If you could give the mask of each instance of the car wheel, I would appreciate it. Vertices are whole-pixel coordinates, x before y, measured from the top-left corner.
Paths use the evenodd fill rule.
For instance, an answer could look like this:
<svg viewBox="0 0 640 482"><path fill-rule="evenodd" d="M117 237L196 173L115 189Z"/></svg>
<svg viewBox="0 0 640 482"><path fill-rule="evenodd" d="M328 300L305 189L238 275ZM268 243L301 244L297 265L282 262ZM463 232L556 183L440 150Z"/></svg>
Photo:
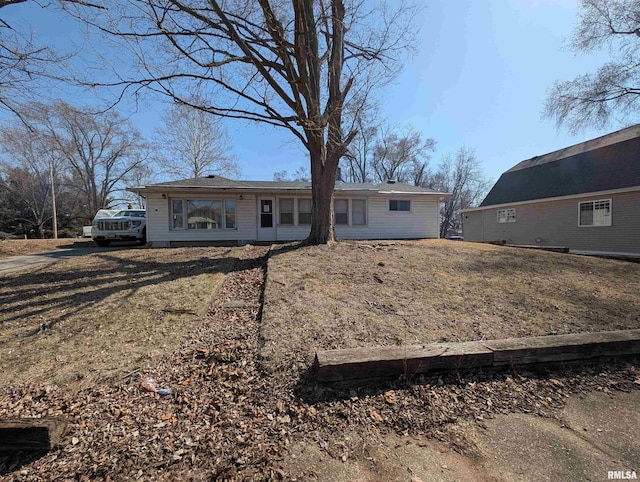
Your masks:
<svg viewBox="0 0 640 482"><path fill-rule="evenodd" d="M147 244L147 240L146 227L145 227L142 232L142 238L140 239L140 243L141 245L145 245Z"/></svg>
<svg viewBox="0 0 640 482"><path fill-rule="evenodd" d="M110 241L100 240L95 240L96 244L100 247L107 247L110 245Z"/></svg>

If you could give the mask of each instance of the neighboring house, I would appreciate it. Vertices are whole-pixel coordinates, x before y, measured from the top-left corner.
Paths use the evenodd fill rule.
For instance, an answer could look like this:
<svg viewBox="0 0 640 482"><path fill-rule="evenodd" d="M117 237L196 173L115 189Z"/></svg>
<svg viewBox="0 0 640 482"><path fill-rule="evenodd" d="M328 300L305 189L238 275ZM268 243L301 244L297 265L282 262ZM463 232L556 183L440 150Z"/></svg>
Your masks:
<svg viewBox="0 0 640 482"><path fill-rule="evenodd" d="M187 244L219 242L286 241L303 239L309 235L311 220L311 184L307 182L253 181L237 181L215 175L206 177L155 184L130 189L146 198L147 206L147 240L156 247ZM343 239L384 239L437 238L439 234L439 204L446 194L404 184L392 182L379 184L338 182L335 189L334 202L336 235Z"/></svg>
<svg viewBox="0 0 640 482"><path fill-rule="evenodd" d="M640 124L579 144L521 162L503 174L478 208L465 210L463 214L463 232L465 241L504 241L510 244L527 245L566 246L573 252L592 254L640 255Z"/></svg>

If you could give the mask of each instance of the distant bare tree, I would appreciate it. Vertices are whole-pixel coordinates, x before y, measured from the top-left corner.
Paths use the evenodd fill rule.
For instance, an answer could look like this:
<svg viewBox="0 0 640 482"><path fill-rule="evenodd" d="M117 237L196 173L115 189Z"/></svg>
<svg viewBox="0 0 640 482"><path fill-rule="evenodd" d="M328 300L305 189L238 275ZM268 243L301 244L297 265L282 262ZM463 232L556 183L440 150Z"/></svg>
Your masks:
<svg viewBox="0 0 640 482"><path fill-rule="evenodd" d="M363 102L360 109L353 114L352 127L357 132L351 144L341 163L341 172L343 181L364 183L373 181L372 165L374 149L379 131L382 129L382 123L379 119L380 115L378 106Z"/></svg>
<svg viewBox="0 0 640 482"><path fill-rule="evenodd" d="M579 76L572 80L556 82L547 97L544 109L545 116L556 120L558 125L564 125L573 133L589 126L604 127L612 120L637 122L640 112L640 0L580 0L578 23L573 33L571 47L573 51L586 53L606 48L610 51L611 60L596 71Z"/></svg>
<svg viewBox="0 0 640 482"><path fill-rule="evenodd" d="M25 31L29 27L12 25L0 18L0 106L12 112L22 120L25 120L20 111L19 100L23 100L32 90L35 84L40 80L60 79L63 74L61 68L63 61L67 59L70 55L57 53L51 46L40 44L36 40L32 31ZM43 8L58 8L65 4L73 4L84 7L101 8L94 4L80 0L62 0L47 2L40 2L36 0L0 0L0 9L25 2L36 3Z"/></svg>
<svg viewBox="0 0 640 482"><path fill-rule="evenodd" d="M279 171L275 171L273 177L274 181L290 181L309 182L311 181L311 177L308 169L302 166L301 166L290 176L287 170Z"/></svg>
<svg viewBox="0 0 640 482"><path fill-rule="evenodd" d="M156 131L158 140L155 144L160 150L160 166L168 173L177 178L193 178L202 177L208 174L216 174L233 177L239 176L239 164L233 148L233 143L222 122L221 118L217 118L203 111L187 105L176 104L170 108L163 117L164 125Z"/></svg>
<svg viewBox="0 0 640 482"><path fill-rule="evenodd" d="M76 194L78 205L82 207L82 217L87 220L91 219L97 210L106 207L111 203L124 199L122 192L126 185L132 183L134 173L148 161L148 147L137 130L114 110L99 114L91 113L62 102L57 102L52 104L33 103L22 111L27 119L29 127L23 126L24 132L35 131L47 146L47 150L54 154L64 168L67 188L71 192Z"/></svg>
<svg viewBox="0 0 640 482"><path fill-rule="evenodd" d="M389 130L382 132L374 148L371 165L375 180L379 182L390 180L417 185L421 185L425 178L430 153L434 151L436 143L434 139L430 138L424 139L421 133L410 127L404 132L397 130Z"/></svg>
<svg viewBox="0 0 640 482"><path fill-rule="evenodd" d="M445 237L449 230L457 230L461 228L461 210L477 206L482 200L491 185L485 178L479 161L473 149L462 147L453 154L447 154L441 161L436 171L431 178L423 183L424 186L442 192L452 193L441 206L440 214L441 220L440 237Z"/></svg>

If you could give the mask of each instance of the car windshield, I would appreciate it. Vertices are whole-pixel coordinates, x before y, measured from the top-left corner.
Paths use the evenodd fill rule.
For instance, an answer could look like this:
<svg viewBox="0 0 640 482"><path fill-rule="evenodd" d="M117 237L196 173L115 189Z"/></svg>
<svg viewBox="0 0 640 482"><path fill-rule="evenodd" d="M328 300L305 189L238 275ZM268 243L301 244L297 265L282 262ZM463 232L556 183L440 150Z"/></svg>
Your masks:
<svg viewBox="0 0 640 482"><path fill-rule="evenodd" d="M124 210L117 213L115 217L146 217L146 212L143 210Z"/></svg>

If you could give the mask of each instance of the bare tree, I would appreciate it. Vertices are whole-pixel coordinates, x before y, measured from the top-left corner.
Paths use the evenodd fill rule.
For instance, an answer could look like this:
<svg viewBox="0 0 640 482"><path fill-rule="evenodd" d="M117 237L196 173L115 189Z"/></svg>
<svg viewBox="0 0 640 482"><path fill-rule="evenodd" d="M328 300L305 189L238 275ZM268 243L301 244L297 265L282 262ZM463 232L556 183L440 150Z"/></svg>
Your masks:
<svg viewBox="0 0 640 482"><path fill-rule="evenodd" d="M434 151L436 142L431 138L423 139L422 134L410 127L403 133L397 129L384 131L375 146L371 163L375 180L379 182L390 180L417 185L421 185L427 172L428 161L430 157L429 153Z"/></svg>
<svg viewBox="0 0 640 482"><path fill-rule="evenodd" d="M273 177L274 181L290 181L309 182L311 181L311 177L308 169L302 166L301 166L290 176L287 170L278 171L274 172Z"/></svg>
<svg viewBox="0 0 640 482"><path fill-rule="evenodd" d="M426 187L443 192L447 192L451 194L441 206L440 214L441 220L440 237L446 237L448 230L461 230L461 210L476 206L480 203L491 185L484 176L481 167L474 150L466 147L462 147L453 154L447 154L441 161L434 175L423 183Z"/></svg>
<svg viewBox="0 0 640 482"><path fill-rule="evenodd" d="M122 199L122 191L141 167L147 162L148 147L137 130L126 120L121 117L114 111L108 111L101 114L90 113L60 101L53 104L34 103L23 110L30 127L23 126L24 132L35 131L65 168L67 189L75 194L84 219L91 219L96 211Z"/></svg>
<svg viewBox="0 0 640 482"><path fill-rule="evenodd" d="M154 144L160 149L159 164L169 174L177 178L195 178L210 174L216 174L233 177L239 175L239 164L233 149L232 141L221 120L199 109L195 109L191 106L176 104L164 116L164 125L156 131L158 141Z"/></svg>
<svg viewBox="0 0 640 482"><path fill-rule="evenodd" d="M308 243L325 243L335 239L333 224L333 194L339 160L346 152L355 132L342 129L343 111L353 98L370 91L372 86L387 83L400 68L404 53L415 39L411 21L415 10L400 1L394 11L385 4L373 5L366 1L322 0L240 0L199 2L188 0L121 0L119 9L109 1L110 19L84 16L86 21L125 41L140 59L135 77L122 74L121 80L108 85L133 89L148 88L169 96L178 102L217 115L259 122L286 129L303 144L309 153L312 184L312 223ZM190 99L197 93L203 101L191 104Z"/></svg>
<svg viewBox="0 0 640 482"><path fill-rule="evenodd" d="M544 111L546 117L555 119L558 125L566 125L570 132L576 132L588 126L604 127L612 120L628 120L637 121L640 97L640 0L581 0L578 23L573 33L571 47L573 51L586 53L601 49L608 49L612 59L596 71L579 76L572 80L556 82L546 100Z"/></svg>
<svg viewBox="0 0 640 482"><path fill-rule="evenodd" d="M343 180L350 182L359 182L364 183L372 181L372 162L374 150L378 133L381 129L381 122L379 119L379 112L378 105L364 103L361 107L354 115L352 122L352 127L357 132L349 147L349 149L341 162L341 172Z"/></svg>
<svg viewBox="0 0 640 482"><path fill-rule="evenodd" d="M30 28L23 25L18 26L9 24L6 20L0 19L0 106L10 111L23 121L25 120L20 111L20 100L24 100L33 90L38 81L45 80L60 80L65 76L60 66L70 57L70 53L62 54L55 51L51 46L39 44ZM74 4L78 6L96 8L103 8L91 3L81 0L60 0L52 2L40 2L36 0L29 0L29 3L35 3L44 8L58 8L66 4ZM13 5L27 2L27 0L0 0L0 9Z"/></svg>

